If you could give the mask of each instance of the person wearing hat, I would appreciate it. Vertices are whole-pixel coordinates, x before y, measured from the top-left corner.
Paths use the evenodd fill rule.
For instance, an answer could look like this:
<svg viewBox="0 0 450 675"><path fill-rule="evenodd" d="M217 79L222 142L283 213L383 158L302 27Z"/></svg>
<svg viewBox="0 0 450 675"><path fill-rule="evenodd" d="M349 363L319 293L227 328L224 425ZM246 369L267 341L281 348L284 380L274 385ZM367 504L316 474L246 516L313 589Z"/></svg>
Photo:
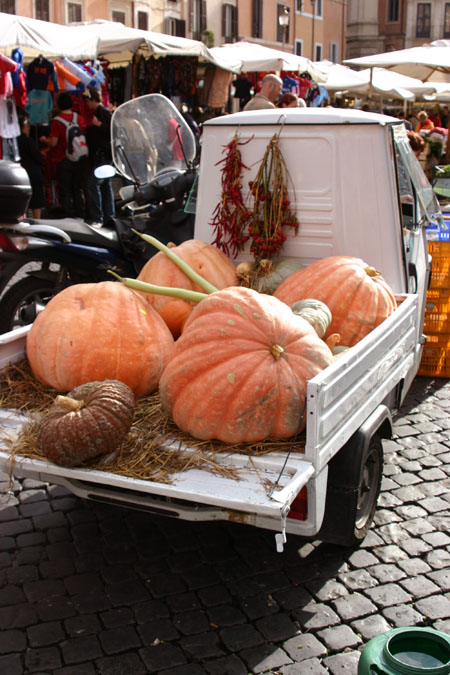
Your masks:
<svg viewBox="0 0 450 675"><path fill-rule="evenodd" d="M89 213L92 226L99 228L115 215L114 191L111 178L96 178L95 169L102 165L108 164L112 165L111 140L111 120L112 114L101 102L101 95L99 90L95 88L88 88L84 94L87 101L87 108L92 114L92 121L87 127L87 140L89 151L89 163L90 161L88 181Z"/></svg>

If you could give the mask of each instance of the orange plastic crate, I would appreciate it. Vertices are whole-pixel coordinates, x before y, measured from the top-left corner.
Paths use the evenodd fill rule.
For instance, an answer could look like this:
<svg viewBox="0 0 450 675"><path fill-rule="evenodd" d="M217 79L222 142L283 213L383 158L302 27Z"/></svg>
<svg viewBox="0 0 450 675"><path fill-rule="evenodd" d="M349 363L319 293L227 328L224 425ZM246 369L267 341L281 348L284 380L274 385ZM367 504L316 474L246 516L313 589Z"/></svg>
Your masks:
<svg viewBox="0 0 450 675"><path fill-rule="evenodd" d="M442 242L444 241L428 241L428 250L432 257L439 257L450 258L450 241Z"/></svg>
<svg viewBox="0 0 450 675"><path fill-rule="evenodd" d="M439 288L437 289L428 289L426 297L427 297L427 305L429 302L433 303L437 301L446 301L450 302L450 288Z"/></svg>
<svg viewBox="0 0 450 675"><path fill-rule="evenodd" d="M427 341L423 349L421 363L417 374L428 377L435 377L450 378L450 333L442 333L440 334L427 334Z"/></svg>
<svg viewBox="0 0 450 675"><path fill-rule="evenodd" d="M450 318L448 314L444 313L430 312L426 311L424 319L424 330L427 334L430 333L446 333L450 332Z"/></svg>
<svg viewBox="0 0 450 675"><path fill-rule="evenodd" d="M450 288L450 257L437 257L432 255L432 264L430 288Z"/></svg>

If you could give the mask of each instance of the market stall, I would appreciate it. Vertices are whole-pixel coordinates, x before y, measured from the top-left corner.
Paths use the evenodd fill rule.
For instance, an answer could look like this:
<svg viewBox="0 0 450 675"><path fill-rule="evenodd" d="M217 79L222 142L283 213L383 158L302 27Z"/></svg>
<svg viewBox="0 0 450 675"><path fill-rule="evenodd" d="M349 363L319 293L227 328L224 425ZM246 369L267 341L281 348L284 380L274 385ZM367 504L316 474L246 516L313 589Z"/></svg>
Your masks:
<svg viewBox="0 0 450 675"><path fill-rule="evenodd" d="M319 95L318 83L324 82L325 78L321 71L317 69L309 59L290 53L269 48L263 45L242 41L210 49L213 56L223 63L235 66L239 62L238 75L233 82L234 88L234 98L239 100L240 109L249 100L251 91L258 92L260 79L268 72L278 72L284 81L283 93L290 91L305 99L311 94ZM321 96L326 95L325 89L319 92Z"/></svg>
<svg viewBox="0 0 450 675"><path fill-rule="evenodd" d="M119 104L135 96L150 93L162 93L174 101L178 107L185 102L189 108L201 105L215 109L223 109L227 103L229 85L233 72L237 72L241 63L224 61L213 55L203 42L129 27L117 22L96 20L72 25L88 31L98 38L98 55L108 66L112 104Z"/></svg>

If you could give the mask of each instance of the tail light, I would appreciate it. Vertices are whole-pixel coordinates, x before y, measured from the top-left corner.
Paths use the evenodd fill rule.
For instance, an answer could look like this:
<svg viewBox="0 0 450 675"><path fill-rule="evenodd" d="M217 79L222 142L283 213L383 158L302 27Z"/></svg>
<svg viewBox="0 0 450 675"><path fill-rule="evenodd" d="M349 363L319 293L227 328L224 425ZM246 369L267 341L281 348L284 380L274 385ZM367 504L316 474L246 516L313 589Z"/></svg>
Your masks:
<svg viewBox="0 0 450 675"><path fill-rule="evenodd" d="M299 520L307 520L307 489L305 485L291 504L289 513L288 514L288 518Z"/></svg>
<svg viewBox="0 0 450 675"><path fill-rule="evenodd" d="M19 250L18 249L8 236L5 234L0 232L0 248L5 251L8 252L16 252Z"/></svg>

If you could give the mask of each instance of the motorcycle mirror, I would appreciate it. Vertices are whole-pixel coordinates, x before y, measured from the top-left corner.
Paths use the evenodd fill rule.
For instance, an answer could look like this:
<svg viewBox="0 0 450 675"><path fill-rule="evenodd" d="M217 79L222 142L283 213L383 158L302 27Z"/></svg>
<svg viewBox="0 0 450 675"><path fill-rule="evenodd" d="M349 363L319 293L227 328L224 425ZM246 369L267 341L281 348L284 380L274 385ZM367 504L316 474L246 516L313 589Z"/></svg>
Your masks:
<svg viewBox="0 0 450 675"><path fill-rule="evenodd" d="M122 200L126 201L132 199L134 196L135 191L135 187L132 185L125 185L127 186L122 186L119 190L119 194Z"/></svg>
<svg viewBox="0 0 450 675"><path fill-rule="evenodd" d="M101 165L95 169L94 174L98 179L112 178L116 173L116 169L111 165Z"/></svg>

